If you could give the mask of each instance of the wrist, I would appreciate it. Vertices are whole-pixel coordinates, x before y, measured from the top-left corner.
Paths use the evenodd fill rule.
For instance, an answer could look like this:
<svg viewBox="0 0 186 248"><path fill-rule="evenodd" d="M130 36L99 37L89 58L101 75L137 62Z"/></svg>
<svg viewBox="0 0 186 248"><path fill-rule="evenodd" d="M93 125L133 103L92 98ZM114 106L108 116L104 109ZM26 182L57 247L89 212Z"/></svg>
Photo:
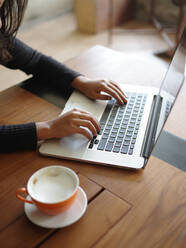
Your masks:
<svg viewBox="0 0 186 248"><path fill-rule="evenodd" d="M51 137L50 130L50 126L48 122L37 122L36 124L37 140L40 141L38 140L43 140L50 139Z"/></svg>
<svg viewBox="0 0 186 248"><path fill-rule="evenodd" d="M79 76L77 76L72 82L72 87L73 87L80 90L83 84L87 82L88 78L84 77L86 76L81 75Z"/></svg>

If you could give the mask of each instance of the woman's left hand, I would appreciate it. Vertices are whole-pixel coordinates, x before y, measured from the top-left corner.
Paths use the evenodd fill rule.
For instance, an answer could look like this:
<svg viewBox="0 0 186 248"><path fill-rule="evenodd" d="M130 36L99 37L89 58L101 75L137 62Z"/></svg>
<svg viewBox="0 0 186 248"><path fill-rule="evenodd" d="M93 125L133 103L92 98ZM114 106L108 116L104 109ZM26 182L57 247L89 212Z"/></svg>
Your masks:
<svg viewBox="0 0 186 248"><path fill-rule="evenodd" d="M121 104L123 104L127 102L127 100L126 96L119 86L118 85L118 84L111 80L94 80L87 78L83 76L79 76L75 78L72 83L72 86L80 91L90 98L96 100L109 100L113 97L114 98ZM103 92L107 94L102 94Z"/></svg>

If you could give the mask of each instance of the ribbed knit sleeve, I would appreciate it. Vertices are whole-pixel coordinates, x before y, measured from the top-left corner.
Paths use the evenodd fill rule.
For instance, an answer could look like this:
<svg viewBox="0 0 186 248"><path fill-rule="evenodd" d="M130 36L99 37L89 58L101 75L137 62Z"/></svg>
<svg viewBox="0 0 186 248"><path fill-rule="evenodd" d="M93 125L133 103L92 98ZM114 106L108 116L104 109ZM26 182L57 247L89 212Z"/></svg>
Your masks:
<svg viewBox="0 0 186 248"><path fill-rule="evenodd" d="M40 80L35 80L36 83L40 83L44 86L46 83L51 85L53 87L57 87L63 91L64 90L72 88L71 84L74 78L81 74L72 70L61 63L52 58L45 55L33 49L22 42L18 39L15 38L11 47L9 51L12 57L11 61L6 64L5 66L11 69L19 69L28 74L31 74ZM36 149L37 145L37 136L36 127L35 123L26 123L28 124L12 125L0 126L0 152L9 152L18 150L31 149Z"/></svg>
<svg viewBox="0 0 186 248"><path fill-rule="evenodd" d="M35 50L28 46L18 39L15 38L12 45L11 49L9 51L12 56L13 59L8 63L5 66L12 69L19 69L29 75L30 74L40 79L42 79L38 81L45 83L50 83L53 87L57 86L61 88L63 91L63 89L72 88L71 84L74 78L81 74L77 72L72 70L63 64L57 61L51 57L45 55ZM37 84L37 79L36 82Z"/></svg>
<svg viewBox="0 0 186 248"><path fill-rule="evenodd" d="M36 128L35 123L26 123L28 124L10 125L1 125L0 128L0 152L9 152L28 149L36 149L37 145L37 139Z"/></svg>

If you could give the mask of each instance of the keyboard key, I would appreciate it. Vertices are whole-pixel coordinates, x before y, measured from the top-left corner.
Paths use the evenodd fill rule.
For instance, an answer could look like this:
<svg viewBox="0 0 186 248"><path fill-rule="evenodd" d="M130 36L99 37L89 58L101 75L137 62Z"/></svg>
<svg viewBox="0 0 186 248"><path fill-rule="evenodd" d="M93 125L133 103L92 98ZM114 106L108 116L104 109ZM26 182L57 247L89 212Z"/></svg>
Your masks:
<svg viewBox="0 0 186 248"><path fill-rule="evenodd" d="M109 137L108 142L113 143L114 143L115 139L114 138L110 138Z"/></svg>
<svg viewBox="0 0 186 248"><path fill-rule="evenodd" d="M136 118L132 117L131 120L132 122L136 122Z"/></svg>
<svg viewBox="0 0 186 248"><path fill-rule="evenodd" d="M93 143L90 143L88 148L91 149L93 148Z"/></svg>
<svg viewBox="0 0 186 248"><path fill-rule="evenodd" d="M121 123L122 119L122 117L117 117L116 122L117 122Z"/></svg>
<svg viewBox="0 0 186 248"><path fill-rule="evenodd" d="M130 114L132 112L130 110L126 110L126 113Z"/></svg>
<svg viewBox="0 0 186 248"><path fill-rule="evenodd" d="M128 128L127 130L131 132L133 132L134 128Z"/></svg>
<svg viewBox="0 0 186 248"><path fill-rule="evenodd" d="M107 135L111 132L110 131L105 129L103 135Z"/></svg>
<svg viewBox="0 0 186 248"><path fill-rule="evenodd" d="M108 134L103 134L102 137L104 139L108 139L109 134L108 136Z"/></svg>
<svg viewBox="0 0 186 248"><path fill-rule="evenodd" d="M105 126L106 122L107 121L100 121L100 124L103 128Z"/></svg>
<svg viewBox="0 0 186 248"><path fill-rule="evenodd" d="M126 141L130 141L131 139L131 137L125 137L124 142Z"/></svg>
<svg viewBox="0 0 186 248"><path fill-rule="evenodd" d="M105 151L109 151L110 152L111 151L113 147L113 143L109 142L108 142L106 146Z"/></svg>
<svg viewBox="0 0 186 248"><path fill-rule="evenodd" d="M134 120L130 120L130 124L135 124L137 122Z"/></svg>
<svg viewBox="0 0 186 248"><path fill-rule="evenodd" d="M134 144L131 144L130 147L130 149L134 149Z"/></svg>
<svg viewBox="0 0 186 248"><path fill-rule="evenodd" d="M123 145L126 146L128 146L130 143L131 142L127 140L125 141L124 141Z"/></svg>
<svg viewBox="0 0 186 248"><path fill-rule="evenodd" d="M121 138L117 137L116 142L122 142L123 140L123 138Z"/></svg>
<svg viewBox="0 0 186 248"><path fill-rule="evenodd" d="M135 133L133 136L133 139L136 139L137 137L137 135Z"/></svg>
<svg viewBox="0 0 186 248"><path fill-rule="evenodd" d="M137 131L139 129L139 125L136 125L135 128Z"/></svg>
<svg viewBox="0 0 186 248"><path fill-rule="evenodd" d="M107 140L102 138L100 142L99 143L98 148L97 146L97 150L104 150Z"/></svg>
<svg viewBox="0 0 186 248"><path fill-rule="evenodd" d="M121 127L119 131L122 132L126 133L124 132L126 132L126 128Z"/></svg>
<svg viewBox="0 0 186 248"><path fill-rule="evenodd" d="M133 149L129 149L129 150L128 154L131 155L133 154Z"/></svg>
<svg viewBox="0 0 186 248"><path fill-rule="evenodd" d="M132 139L131 144L135 144L136 143L136 139Z"/></svg>
<svg viewBox="0 0 186 248"><path fill-rule="evenodd" d="M128 120L126 121L125 119L122 123L122 127L123 125L127 125L128 124Z"/></svg>
<svg viewBox="0 0 186 248"><path fill-rule="evenodd" d="M116 142L114 146L115 147L119 147L120 149L122 142Z"/></svg>
<svg viewBox="0 0 186 248"><path fill-rule="evenodd" d="M115 123L116 125L120 125L121 121L117 121L116 119Z"/></svg>
<svg viewBox="0 0 186 248"><path fill-rule="evenodd" d="M126 133L123 131L119 130L119 134L118 132L119 135L124 135Z"/></svg>
<svg viewBox="0 0 186 248"><path fill-rule="evenodd" d="M108 121L107 126L108 127L112 126L113 125L113 121Z"/></svg>
<svg viewBox="0 0 186 248"><path fill-rule="evenodd" d="M119 131L117 129L113 128L112 129L111 134L115 134Z"/></svg>
<svg viewBox="0 0 186 248"><path fill-rule="evenodd" d="M127 154L129 146L124 146L122 147L120 152L124 154Z"/></svg>
<svg viewBox="0 0 186 248"><path fill-rule="evenodd" d="M120 149L119 147L114 147L113 152L118 153L119 153Z"/></svg>
<svg viewBox="0 0 186 248"><path fill-rule="evenodd" d="M133 108L133 112L134 114L138 113L138 110L134 109Z"/></svg>
<svg viewBox="0 0 186 248"><path fill-rule="evenodd" d="M129 138L132 137L132 133L127 133L126 136L127 137Z"/></svg>

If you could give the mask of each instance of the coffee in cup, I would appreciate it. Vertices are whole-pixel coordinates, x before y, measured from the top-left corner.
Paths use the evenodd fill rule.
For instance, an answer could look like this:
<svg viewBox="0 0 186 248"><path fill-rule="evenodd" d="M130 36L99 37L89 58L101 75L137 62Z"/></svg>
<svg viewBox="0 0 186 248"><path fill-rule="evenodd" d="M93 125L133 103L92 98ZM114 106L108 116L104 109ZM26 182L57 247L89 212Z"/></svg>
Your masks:
<svg viewBox="0 0 186 248"><path fill-rule="evenodd" d="M28 181L26 188L19 188L16 194L17 198L23 201L31 204L35 204L39 210L45 213L52 215L56 215L64 211L71 206L76 197L79 184L79 179L76 173L72 170L66 167L62 166L48 166L37 171L32 175ZM19 193L26 192L30 196L31 200L26 199Z"/></svg>

